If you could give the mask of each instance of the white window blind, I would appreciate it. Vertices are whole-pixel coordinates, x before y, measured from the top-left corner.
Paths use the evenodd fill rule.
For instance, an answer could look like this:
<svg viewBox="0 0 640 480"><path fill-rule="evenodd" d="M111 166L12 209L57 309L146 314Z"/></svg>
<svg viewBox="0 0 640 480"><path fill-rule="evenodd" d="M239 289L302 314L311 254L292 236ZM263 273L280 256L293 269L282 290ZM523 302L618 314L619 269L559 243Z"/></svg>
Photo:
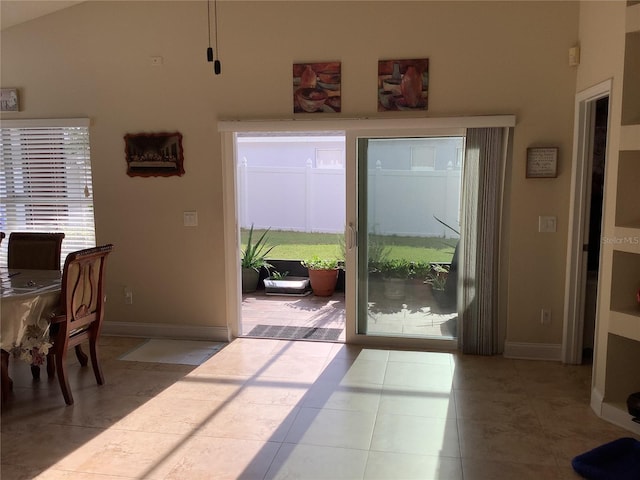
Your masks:
<svg viewBox="0 0 640 480"><path fill-rule="evenodd" d="M0 264L6 266L8 237L11 232L63 232L65 236L62 246L61 264L69 252L95 246L95 235L92 180L89 143L89 119L31 120L3 121L0 127L0 230L7 235L0 248Z"/></svg>

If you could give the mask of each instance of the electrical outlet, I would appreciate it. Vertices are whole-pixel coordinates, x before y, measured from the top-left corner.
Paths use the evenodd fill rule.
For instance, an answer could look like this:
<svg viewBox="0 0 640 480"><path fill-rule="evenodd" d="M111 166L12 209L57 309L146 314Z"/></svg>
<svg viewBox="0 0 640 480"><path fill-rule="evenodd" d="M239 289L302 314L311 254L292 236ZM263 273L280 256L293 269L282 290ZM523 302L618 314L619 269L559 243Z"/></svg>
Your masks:
<svg viewBox="0 0 640 480"><path fill-rule="evenodd" d="M550 325L551 323L551 311L547 309L542 309L541 311L541 315L540 319L542 325Z"/></svg>
<svg viewBox="0 0 640 480"><path fill-rule="evenodd" d="M128 287L124 287L123 291L124 299L124 303L129 305L133 303L133 295L132 290Z"/></svg>
<svg viewBox="0 0 640 480"><path fill-rule="evenodd" d="M151 56L150 58L150 62L152 66L159 66L163 64L163 57L161 56Z"/></svg>

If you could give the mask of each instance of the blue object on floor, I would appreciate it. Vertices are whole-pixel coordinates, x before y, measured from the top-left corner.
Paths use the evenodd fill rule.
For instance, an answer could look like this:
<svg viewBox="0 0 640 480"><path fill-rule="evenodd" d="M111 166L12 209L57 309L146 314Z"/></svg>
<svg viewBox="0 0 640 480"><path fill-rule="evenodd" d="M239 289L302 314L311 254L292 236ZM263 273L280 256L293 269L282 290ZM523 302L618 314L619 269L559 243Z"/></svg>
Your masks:
<svg viewBox="0 0 640 480"><path fill-rule="evenodd" d="M577 456L572 461L572 465L575 471L583 477L590 480L640 480L640 441L627 437L619 439L597 447L592 450Z"/></svg>

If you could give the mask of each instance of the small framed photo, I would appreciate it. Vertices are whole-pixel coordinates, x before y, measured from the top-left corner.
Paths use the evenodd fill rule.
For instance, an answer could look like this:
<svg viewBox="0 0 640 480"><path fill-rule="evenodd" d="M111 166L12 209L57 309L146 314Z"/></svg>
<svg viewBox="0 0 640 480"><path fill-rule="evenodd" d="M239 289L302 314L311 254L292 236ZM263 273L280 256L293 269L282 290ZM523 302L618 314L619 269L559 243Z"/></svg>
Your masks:
<svg viewBox="0 0 640 480"><path fill-rule="evenodd" d="M127 175L132 176L182 176L185 172L183 165L182 135L177 132L172 133L149 133L129 134L125 135L125 153L127 165Z"/></svg>
<svg viewBox="0 0 640 480"><path fill-rule="evenodd" d="M0 111L11 111L15 112L19 111L19 105L18 90L15 88L2 88L0 91Z"/></svg>
<svg viewBox="0 0 640 480"><path fill-rule="evenodd" d="M558 147L532 147L527 149L526 178L556 178L557 176Z"/></svg>

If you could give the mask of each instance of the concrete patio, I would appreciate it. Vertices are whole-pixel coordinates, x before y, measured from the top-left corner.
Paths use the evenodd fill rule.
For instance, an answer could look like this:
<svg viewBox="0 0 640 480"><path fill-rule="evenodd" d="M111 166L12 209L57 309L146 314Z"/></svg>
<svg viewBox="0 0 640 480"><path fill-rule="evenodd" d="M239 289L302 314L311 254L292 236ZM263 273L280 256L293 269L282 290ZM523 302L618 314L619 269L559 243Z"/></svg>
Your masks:
<svg viewBox="0 0 640 480"><path fill-rule="evenodd" d="M335 341L344 342L346 317L345 310L345 292L336 291L332 297L317 297L312 294L301 297L295 297L275 295L266 295L262 289L255 292L243 294L241 336L262 336L251 331L258 326L305 327L312 329L341 329L340 333ZM433 298L408 295L405 299L397 300L388 299L380 294L373 294L369 306L368 335L384 335L450 339L456 335L456 312L444 311L436 307Z"/></svg>

